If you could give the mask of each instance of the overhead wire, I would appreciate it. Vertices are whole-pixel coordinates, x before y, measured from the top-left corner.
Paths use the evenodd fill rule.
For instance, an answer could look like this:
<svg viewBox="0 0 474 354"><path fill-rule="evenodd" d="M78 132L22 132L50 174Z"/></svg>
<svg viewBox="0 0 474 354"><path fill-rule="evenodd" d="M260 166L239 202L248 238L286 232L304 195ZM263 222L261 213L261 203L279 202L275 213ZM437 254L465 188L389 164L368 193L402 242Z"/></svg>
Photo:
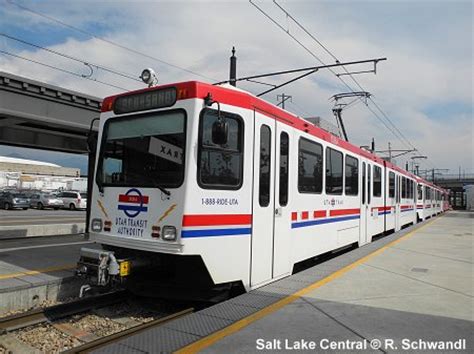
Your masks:
<svg viewBox="0 0 474 354"><path fill-rule="evenodd" d="M104 42L121 49L152 60L179 70L181 70L193 75L213 81L218 81L218 80L191 70L150 55L108 39L106 39L93 33L69 24L63 21L42 13L29 8L12 0L4 0L7 2L25 11L59 24L65 27L76 31L90 37Z"/></svg>
<svg viewBox="0 0 474 354"><path fill-rule="evenodd" d="M6 38L29 46L34 47L39 49L73 61L79 62L86 65L91 65L97 68L110 73L141 83L142 81L135 77L131 74L118 71L114 69L98 64L93 63L89 61L75 57L44 47L37 44L26 41L17 37L12 36L5 33L0 33L0 37L1 36Z"/></svg>
<svg viewBox="0 0 474 354"><path fill-rule="evenodd" d="M293 16L281 5L275 0L272 2L279 8L301 29L311 38L327 52L336 62L336 63L340 63L339 59L325 46ZM411 143L398 128L375 102L370 96L369 98L370 100L378 110L385 118L389 123L397 132L404 142L408 144L408 146L415 148ZM351 73L350 73L344 65L341 65L342 68L346 73L361 90L366 91ZM354 92L352 89L339 75L335 74L339 80L345 84L352 92Z"/></svg>
<svg viewBox="0 0 474 354"><path fill-rule="evenodd" d="M63 69L56 66L51 65L28 58L9 52L8 51L0 50L0 53L6 55L10 56L30 62L58 71L79 77L85 79L92 81L112 87L126 91L128 91L128 89L96 79L89 77L87 77L69 70Z"/></svg>
<svg viewBox="0 0 474 354"><path fill-rule="evenodd" d="M296 23L298 27L299 27L321 46L322 46L325 51L338 63L340 63L339 59L332 53L313 35L299 22L284 8L274 0L273 3L284 12L286 16L287 16ZM384 123L388 130L404 143L405 145L413 147L412 145L404 136L392 122L388 119L389 123L394 129L391 128ZM362 91L366 91L365 90L347 69L346 67L342 65L343 70L345 71ZM351 86L348 83L332 70L331 71L351 92L355 92ZM314 55L314 53L305 46L303 46L309 52L321 62L320 58ZM372 112L379 120L383 120L373 111ZM297 40L295 41L301 45L301 41ZM289 30L285 32L289 35ZM290 37L295 38L292 34ZM373 99L370 101L374 103ZM363 98L358 98L361 100ZM377 108L380 110L380 107Z"/></svg>
<svg viewBox="0 0 474 354"><path fill-rule="evenodd" d="M415 150L415 152L420 152L406 137L381 108L370 95L369 99L379 112L383 115L385 119L397 133L396 135L385 123L383 124L405 145ZM276 0L273 0L274 4L278 7L299 27L318 44L338 63L340 62L338 58L325 46L295 18L282 6L278 4ZM350 73L344 65L341 66L346 73L362 91L366 91L351 73ZM338 79L342 82L353 92L352 88L338 75L336 75ZM370 110L378 119L382 121L376 112ZM368 107L367 103L364 104ZM362 98L359 99L362 101Z"/></svg>
<svg viewBox="0 0 474 354"><path fill-rule="evenodd" d="M418 152L420 152L406 137L391 120L388 116L374 100L369 96L370 101L383 116L385 119L382 119L377 112L370 108L366 101L364 102L367 107L376 118L398 139L405 145ZM340 63L339 59L296 19L284 8L274 0L273 3L289 18L319 45L338 63ZM282 30L296 42L312 56L324 65L324 62L299 40L281 25L256 4L249 0L250 3ZM343 70L347 73L357 86L363 91L365 90L349 71L342 65ZM352 93L354 91L351 86L344 81L341 77L332 70L330 70ZM385 120L390 124L390 126L385 123ZM363 102L362 98L358 99Z"/></svg>
<svg viewBox="0 0 474 354"><path fill-rule="evenodd" d="M306 46L287 30L282 26L262 9L251 0L248 1L256 8L266 17L272 22L286 34L290 37L311 55L323 65L327 64L315 54ZM385 127L395 135L398 139L402 140L395 131L386 124L379 116L379 115L372 111L377 118L383 123ZM329 68L328 70L340 80L351 92L355 92L342 78L337 75L335 71Z"/></svg>

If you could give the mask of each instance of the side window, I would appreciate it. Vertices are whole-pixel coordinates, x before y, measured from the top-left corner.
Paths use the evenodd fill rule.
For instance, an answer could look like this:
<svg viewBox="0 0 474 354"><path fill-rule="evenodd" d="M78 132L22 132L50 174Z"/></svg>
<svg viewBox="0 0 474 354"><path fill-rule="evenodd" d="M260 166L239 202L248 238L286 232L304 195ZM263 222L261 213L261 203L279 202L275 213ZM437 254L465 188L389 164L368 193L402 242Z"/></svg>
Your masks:
<svg viewBox="0 0 474 354"><path fill-rule="evenodd" d="M402 199L405 198L406 198L406 190L407 192L406 183L406 178L404 177L402 177L402 183L401 187L402 195Z"/></svg>
<svg viewBox="0 0 474 354"><path fill-rule="evenodd" d="M395 175L393 172L389 172L389 198L394 198L395 196Z"/></svg>
<svg viewBox="0 0 474 354"><path fill-rule="evenodd" d="M302 193L322 193L322 176L323 170L322 145L311 141L304 138L300 138L299 143L298 166L298 190Z"/></svg>
<svg viewBox="0 0 474 354"><path fill-rule="evenodd" d="M343 187L343 153L331 148L327 148L326 151L326 194L342 195Z"/></svg>
<svg viewBox="0 0 474 354"><path fill-rule="evenodd" d="M381 197L382 193L382 172L381 167L375 166L374 164L374 169L373 176L374 182L373 193L374 197Z"/></svg>
<svg viewBox="0 0 474 354"><path fill-rule="evenodd" d="M289 135L285 132L280 133L280 148L279 183L279 202L280 206L286 206L288 202L288 187L289 165Z"/></svg>
<svg viewBox="0 0 474 354"><path fill-rule="evenodd" d="M346 155L345 168L345 195L358 195L358 187L359 183L358 174L358 160L352 156Z"/></svg>
<svg viewBox="0 0 474 354"><path fill-rule="evenodd" d="M259 202L260 206L265 207L269 205L270 197L270 190L271 150L271 133L270 128L266 125L262 125L260 129L260 158L259 181Z"/></svg>
<svg viewBox="0 0 474 354"><path fill-rule="evenodd" d="M202 188L213 189L239 189L242 183L243 161L243 121L239 116L221 111L221 114L228 124L228 140L226 144L220 145L212 143L212 128L213 124L218 119L216 110L204 109L201 114L199 131L198 154L198 183Z"/></svg>
<svg viewBox="0 0 474 354"><path fill-rule="evenodd" d="M419 184L417 186L417 198L420 202L423 198L422 191L422 186L423 185Z"/></svg>

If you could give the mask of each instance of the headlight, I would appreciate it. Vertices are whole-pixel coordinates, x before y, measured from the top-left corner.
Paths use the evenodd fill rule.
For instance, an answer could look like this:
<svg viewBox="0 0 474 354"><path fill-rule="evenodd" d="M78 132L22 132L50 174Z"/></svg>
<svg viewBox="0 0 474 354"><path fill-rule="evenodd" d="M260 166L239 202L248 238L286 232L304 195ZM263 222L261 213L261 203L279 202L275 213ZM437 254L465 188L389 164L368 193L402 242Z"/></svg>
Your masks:
<svg viewBox="0 0 474 354"><path fill-rule="evenodd" d="M176 228L173 226L165 225L162 230L162 237L163 239L168 241L172 241L176 240Z"/></svg>
<svg viewBox="0 0 474 354"><path fill-rule="evenodd" d="M97 232L103 231L102 230L102 220L100 219L93 219L91 223L91 227L92 231Z"/></svg>

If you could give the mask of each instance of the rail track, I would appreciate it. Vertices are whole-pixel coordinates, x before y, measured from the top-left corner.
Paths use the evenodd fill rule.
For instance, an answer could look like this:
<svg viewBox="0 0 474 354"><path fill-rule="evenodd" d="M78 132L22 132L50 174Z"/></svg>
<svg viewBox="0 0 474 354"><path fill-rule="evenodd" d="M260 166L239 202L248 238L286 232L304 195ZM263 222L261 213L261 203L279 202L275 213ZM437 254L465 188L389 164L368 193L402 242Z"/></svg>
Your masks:
<svg viewBox="0 0 474 354"><path fill-rule="evenodd" d="M29 311L0 318L0 337L5 336L14 337L29 348L39 350L46 353L87 353L96 349L134 334L170 321L193 312L195 309L165 303L147 302L146 298L135 298L128 292L124 290L90 297L66 303ZM139 302L140 310L149 314L139 316L135 311L124 316L119 309L128 308ZM47 342L52 340L50 336L51 332L56 332L58 340L52 346ZM4 346L0 344L0 352L10 352ZM116 322L115 314L119 319L126 319L127 323ZM150 304L159 306L150 310ZM93 327L84 328L84 323ZM103 330L104 325L107 329Z"/></svg>
<svg viewBox="0 0 474 354"><path fill-rule="evenodd" d="M191 313L195 310L192 307L187 309L183 310L167 316L145 323L130 328L123 331L112 334L84 344L80 346L71 349L64 352L66 354L79 354L88 353L94 350L106 345L120 340L129 336L143 331L149 328L156 327L173 320Z"/></svg>
<svg viewBox="0 0 474 354"><path fill-rule="evenodd" d="M124 300L127 293L126 291L119 291L81 299L71 302L33 310L5 317L0 318L0 334L3 334L34 325L47 322L53 322L65 317L77 314L116 303Z"/></svg>

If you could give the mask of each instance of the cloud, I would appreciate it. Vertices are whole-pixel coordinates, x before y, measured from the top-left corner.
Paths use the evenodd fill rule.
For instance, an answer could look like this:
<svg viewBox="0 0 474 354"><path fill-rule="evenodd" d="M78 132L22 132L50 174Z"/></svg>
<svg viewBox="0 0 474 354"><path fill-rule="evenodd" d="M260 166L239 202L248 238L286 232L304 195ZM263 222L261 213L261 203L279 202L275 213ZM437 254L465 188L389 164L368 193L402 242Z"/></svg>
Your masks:
<svg viewBox="0 0 474 354"><path fill-rule="evenodd" d="M388 61L379 63L377 75L361 75L356 77L364 89L368 90L394 123L413 144L430 157L426 167L435 166L457 169L458 165L473 169L472 82L472 3L463 1L445 2L421 1L378 2L370 1L279 1L342 61L381 57L387 57ZM110 2L72 2L67 6L58 6L58 2L31 3L26 0L25 5L121 44L210 78L220 80L228 78L228 59L232 45L237 46L238 74L243 75L314 65L318 62L246 1ZM63 27L7 4L0 15L7 18L0 26L3 33L26 35L30 41L45 43L52 49L138 76L144 67L153 67L158 72L161 83L203 78L113 46ZM287 105L302 115L318 115L332 120L330 96L349 90L329 72L322 70L308 78L264 97L275 103L277 94L284 92L293 96L293 104ZM116 93L120 90L5 56L0 56L1 69L101 97ZM374 136L378 146L383 147L390 141L395 149L404 147L361 102L343 113L351 140L358 145L367 145ZM1 48L32 59L48 63L80 74L89 72L85 66L47 53L0 39ZM269 1L255 1L285 25L326 63L335 61L292 23ZM144 86L138 83L98 70L92 77L130 90ZM242 82L241 87L256 93L263 91L266 87ZM279 84L285 78L274 78L261 80ZM345 81L354 89L360 89L346 76ZM459 105L459 110L441 109L450 105ZM429 112L440 112L431 118Z"/></svg>

